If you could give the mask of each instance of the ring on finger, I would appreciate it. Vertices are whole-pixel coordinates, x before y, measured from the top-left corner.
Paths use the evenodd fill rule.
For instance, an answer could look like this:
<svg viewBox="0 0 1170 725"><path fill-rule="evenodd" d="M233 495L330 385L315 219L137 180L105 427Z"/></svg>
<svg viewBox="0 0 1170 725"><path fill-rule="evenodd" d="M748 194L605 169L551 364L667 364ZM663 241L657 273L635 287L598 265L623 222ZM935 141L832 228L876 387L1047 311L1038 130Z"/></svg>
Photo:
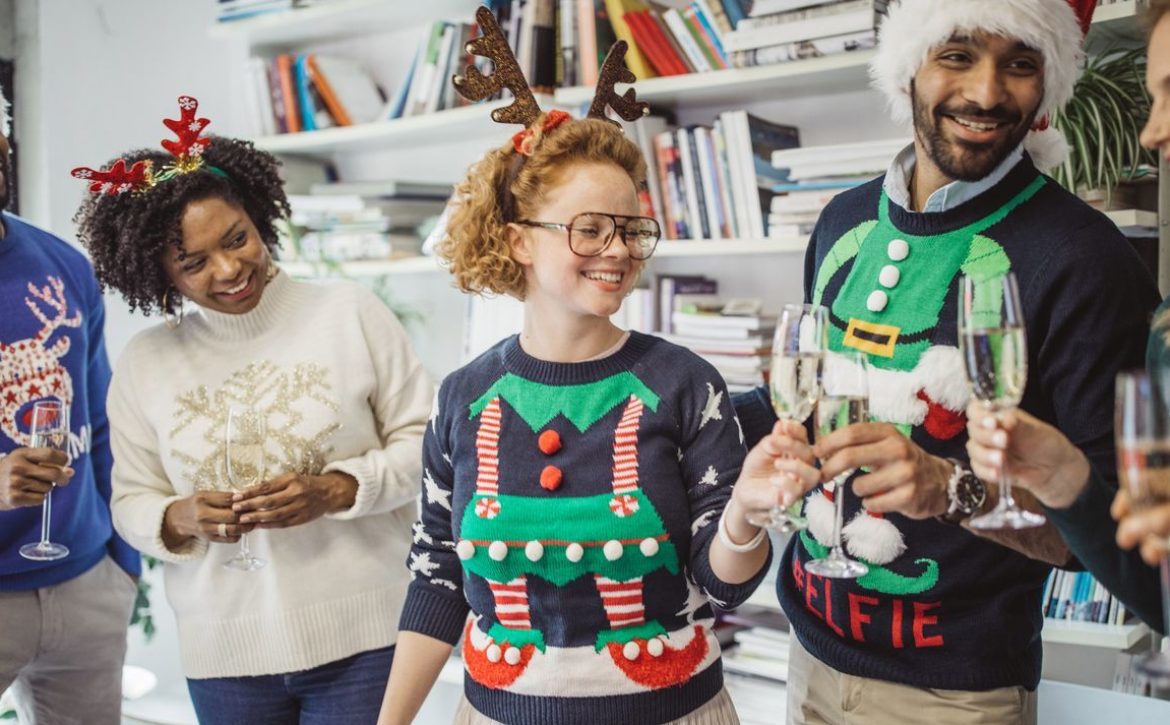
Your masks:
<svg viewBox="0 0 1170 725"><path fill-rule="evenodd" d="M222 522L218 524L217 529L218 536L222 538L227 538L228 535L227 530L227 524Z"/></svg>

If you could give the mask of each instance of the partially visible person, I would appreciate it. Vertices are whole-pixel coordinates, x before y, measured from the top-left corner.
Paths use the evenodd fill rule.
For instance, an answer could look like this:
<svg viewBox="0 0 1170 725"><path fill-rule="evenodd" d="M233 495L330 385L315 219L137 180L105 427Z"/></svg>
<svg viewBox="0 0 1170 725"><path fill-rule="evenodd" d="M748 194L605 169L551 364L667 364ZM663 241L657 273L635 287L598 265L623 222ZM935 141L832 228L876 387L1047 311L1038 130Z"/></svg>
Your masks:
<svg viewBox="0 0 1170 725"><path fill-rule="evenodd" d="M111 374L104 344L104 307L93 270L82 254L60 238L6 212L11 189L8 103L0 90L0 693L12 686L19 721L27 725L82 722L103 725L120 722L122 667L126 649L126 634L141 570L140 556L114 532L109 511L111 458L105 400ZM69 413L68 453L45 448L31 448L30 424L34 403L61 400ZM20 547L41 540L42 502L52 492L51 540L65 545L70 553L59 560L37 561L21 557Z"/></svg>
<svg viewBox="0 0 1170 725"><path fill-rule="evenodd" d="M1058 429L1021 410L994 417L976 403L968 407L968 450L975 475L991 481L1005 465L1015 484L1031 492L1040 501L1077 558L1104 586L1146 623L1165 634L1158 571L1141 564L1157 565L1165 553L1170 534L1170 503L1134 511L1127 491L1114 485L1111 471L1107 477ZM1170 0L1151 0L1148 19L1151 30L1148 43L1147 87L1152 97L1151 114L1139 139L1146 148L1157 149L1164 159L1170 160ZM1146 366L1151 372L1170 370L1170 299L1155 311L1146 351Z"/></svg>
<svg viewBox="0 0 1170 725"><path fill-rule="evenodd" d="M113 452L113 513L116 527L133 545L165 562L166 590L178 622L180 656L199 721L219 725L265 723L357 723L374 721L394 653L398 618L409 577L401 563L409 549L421 440L434 391L398 320L371 292L354 283L309 284L292 280L276 266L277 220L289 212L276 159L245 141L200 135L208 120L197 117L195 98L179 97L181 118L165 122L180 138L162 143L169 151L133 150L103 170L75 169L93 191L78 212L80 237L91 252L100 282L119 291L132 307L169 318L135 337L118 361L109 397ZM261 454L264 483L233 494L228 483L225 440L226 417L233 407L252 411L266 421L267 434ZM266 564L252 572L224 568L247 532L251 548ZM198 309L184 316L183 298Z"/></svg>

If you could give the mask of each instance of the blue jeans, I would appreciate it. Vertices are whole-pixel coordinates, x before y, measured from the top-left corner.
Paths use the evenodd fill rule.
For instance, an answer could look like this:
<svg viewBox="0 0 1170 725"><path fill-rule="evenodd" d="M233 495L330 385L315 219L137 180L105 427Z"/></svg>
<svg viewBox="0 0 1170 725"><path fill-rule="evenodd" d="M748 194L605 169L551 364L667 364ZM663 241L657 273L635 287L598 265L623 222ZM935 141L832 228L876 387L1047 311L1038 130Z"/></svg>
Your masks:
<svg viewBox="0 0 1170 725"><path fill-rule="evenodd" d="M188 688L200 723L207 725L357 725L376 723L395 651L392 646L362 653L305 671L265 676L198 679L187 679Z"/></svg>

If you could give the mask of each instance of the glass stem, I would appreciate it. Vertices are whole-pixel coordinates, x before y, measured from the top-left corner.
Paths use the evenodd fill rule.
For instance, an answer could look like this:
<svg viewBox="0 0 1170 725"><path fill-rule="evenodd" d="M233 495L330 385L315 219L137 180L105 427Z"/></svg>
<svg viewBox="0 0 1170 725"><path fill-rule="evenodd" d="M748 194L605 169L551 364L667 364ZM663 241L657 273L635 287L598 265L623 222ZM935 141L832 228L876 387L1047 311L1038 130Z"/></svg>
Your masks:
<svg viewBox="0 0 1170 725"><path fill-rule="evenodd" d="M42 512L42 535L40 544L42 548L47 547L50 542L49 537L49 530L51 517L52 499L52 488L43 499Z"/></svg>
<svg viewBox="0 0 1170 725"><path fill-rule="evenodd" d="M999 506L1000 509L1015 509L1016 507L1012 493L1012 487L1010 477L1005 469L1001 471L1000 480L1000 496L1001 500Z"/></svg>
<svg viewBox="0 0 1170 725"><path fill-rule="evenodd" d="M844 494L844 485L845 477L839 477L835 480L834 497L834 506L835 510L833 540L833 548L831 552L831 557L836 558L841 557L841 545L843 522Z"/></svg>
<svg viewBox="0 0 1170 725"><path fill-rule="evenodd" d="M1170 636L1170 552L1162 556L1160 564L1162 596L1162 610L1164 630L1167 634L1166 636Z"/></svg>
<svg viewBox="0 0 1170 725"><path fill-rule="evenodd" d="M248 542L248 536L246 533L242 533L240 539L240 544L241 548L240 555L243 558L248 559L252 558Z"/></svg>

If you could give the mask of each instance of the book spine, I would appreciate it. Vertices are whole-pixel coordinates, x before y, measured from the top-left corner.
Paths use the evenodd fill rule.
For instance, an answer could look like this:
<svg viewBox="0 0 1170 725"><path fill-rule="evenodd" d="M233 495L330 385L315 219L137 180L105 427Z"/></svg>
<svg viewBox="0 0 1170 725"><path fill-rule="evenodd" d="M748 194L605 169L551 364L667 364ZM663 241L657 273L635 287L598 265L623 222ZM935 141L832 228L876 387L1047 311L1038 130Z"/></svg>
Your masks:
<svg viewBox="0 0 1170 725"><path fill-rule="evenodd" d="M678 10L672 8L663 13L663 18L679 46L683 49L691 65L695 68L696 72L702 72L714 70L691 33Z"/></svg>
<svg viewBox="0 0 1170 725"><path fill-rule="evenodd" d="M629 46L625 59L626 64L630 71L640 80L655 77L655 74L639 48L633 35L625 19L626 6L623 0L605 0L605 5L614 33L618 39L626 41Z"/></svg>

